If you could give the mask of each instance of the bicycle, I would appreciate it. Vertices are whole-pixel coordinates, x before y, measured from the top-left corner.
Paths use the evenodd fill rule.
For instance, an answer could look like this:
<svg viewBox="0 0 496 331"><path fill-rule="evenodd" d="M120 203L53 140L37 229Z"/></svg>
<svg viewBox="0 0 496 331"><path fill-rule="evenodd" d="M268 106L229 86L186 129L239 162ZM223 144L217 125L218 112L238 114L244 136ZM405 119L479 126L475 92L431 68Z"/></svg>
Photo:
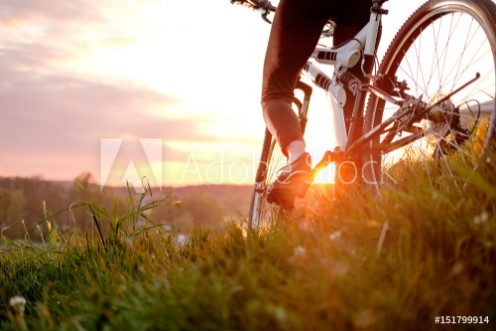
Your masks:
<svg viewBox="0 0 496 331"><path fill-rule="evenodd" d="M378 187L391 179L386 170L403 158L426 163L432 160L443 162L447 171L452 172L446 157L455 154L476 166L486 154L495 138L496 114L496 4L490 0L429 0L415 11L397 32L379 65L376 55L382 16L389 13L382 5L389 0L371 0L370 21L355 37L342 45L330 47L317 46L302 72L309 78L314 86L324 89L330 97L336 137L336 149L326 152L314 169L314 174L333 162L352 165L356 173L351 183ZM249 215L249 226L253 229L269 227L280 212L279 207L267 203L267 194L285 160L270 132L266 130L259 166L256 175ZM304 133L313 87L301 81L295 87L303 92L303 98L293 100ZM231 0L231 2L247 2L262 12L263 19L269 22L268 15L278 9L266 0ZM345 123L343 108L347 102L352 102L353 110L349 123ZM334 65L334 73L330 78L314 62ZM322 33L322 38L332 35L333 23L329 21ZM358 77L348 70L356 65L361 67L362 77ZM353 100L346 100L345 88L352 92Z"/></svg>

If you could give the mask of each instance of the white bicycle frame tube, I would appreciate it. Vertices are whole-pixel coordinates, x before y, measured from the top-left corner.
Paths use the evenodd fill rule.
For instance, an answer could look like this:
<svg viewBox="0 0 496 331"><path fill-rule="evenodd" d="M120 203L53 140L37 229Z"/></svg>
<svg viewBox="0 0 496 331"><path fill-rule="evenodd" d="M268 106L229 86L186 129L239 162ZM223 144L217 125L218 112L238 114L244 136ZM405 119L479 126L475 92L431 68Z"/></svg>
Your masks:
<svg viewBox="0 0 496 331"><path fill-rule="evenodd" d="M381 15L371 11L371 13L369 21L355 37L342 46L329 48L317 47L312 54L310 59L323 64L334 65L335 69L332 78L329 77L315 65L311 61L306 64L303 70L315 84L325 90L329 101L332 113L333 131L335 135L336 146L344 151L347 141L346 127L343 109L346 102L346 94L344 89L337 79L342 72L347 68L355 66L362 57L361 54L370 56L374 56Z"/></svg>

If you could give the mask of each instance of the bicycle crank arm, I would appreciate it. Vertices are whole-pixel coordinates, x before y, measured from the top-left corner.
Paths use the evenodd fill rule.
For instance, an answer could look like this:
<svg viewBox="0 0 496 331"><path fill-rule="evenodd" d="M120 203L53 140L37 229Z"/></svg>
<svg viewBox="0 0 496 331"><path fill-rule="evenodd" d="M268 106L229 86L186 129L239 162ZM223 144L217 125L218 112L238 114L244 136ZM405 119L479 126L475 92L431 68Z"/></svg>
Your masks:
<svg viewBox="0 0 496 331"><path fill-rule="evenodd" d="M330 164L334 162L338 162L339 161L344 160L344 153L340 151L338 152L326 151L323 157L322 158L318 163L312 170L311 180L313 183L313 181L319 172L325 168Z"/></svg>

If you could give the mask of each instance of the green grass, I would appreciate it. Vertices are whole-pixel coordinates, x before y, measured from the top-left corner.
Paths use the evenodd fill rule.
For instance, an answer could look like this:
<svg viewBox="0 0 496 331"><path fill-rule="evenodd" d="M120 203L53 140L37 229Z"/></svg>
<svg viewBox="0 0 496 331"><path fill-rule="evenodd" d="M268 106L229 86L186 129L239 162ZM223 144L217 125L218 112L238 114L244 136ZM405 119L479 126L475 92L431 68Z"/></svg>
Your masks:
<svg viewBox="0 0 496 331"><path fill-rule="evenodd" d="M89 219L95 225L85 233L74 231L59 233L52 229L44 238L46 245L37 247L31 243L8 242L0 257L0 330L359 330L494 330L496 322L496 170L491 161L475 172L462 165L453 168L459 185L452 184L451 177L441 173L429 179L412 165L394 170L404 172L402 183L398 189L384 188L379 196L371 192L352 192L334 200L324 196L318 199L307 213L281 217L280 227L261 233L244 232L235 219L221 234L198 228L185 237L178 233L167 233L145 215L154 204L145 204L143 199L129 199L127 212L111 212L94 205L88 205ZM489 316L489 324L465 325L434 325L434 316ZM8 299L21 294L27 301L25 313L10 307ZM46 215L46 222L54 222L53 215Z"/></svg>

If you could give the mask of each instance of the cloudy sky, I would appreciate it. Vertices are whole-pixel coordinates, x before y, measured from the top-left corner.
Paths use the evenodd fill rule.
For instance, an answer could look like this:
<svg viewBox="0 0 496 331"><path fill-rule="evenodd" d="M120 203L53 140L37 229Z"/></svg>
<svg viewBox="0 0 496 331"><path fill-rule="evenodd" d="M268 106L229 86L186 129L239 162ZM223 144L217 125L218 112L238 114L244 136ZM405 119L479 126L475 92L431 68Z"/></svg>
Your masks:
<svg viewBox="0 0 496 331"><path fill-rule="evenodd" d="M46 179L69 180L86 171L91 172L97 181L119 185L126 174L130 181L143 176L166 185L179 185L229 182L252 183L264 128L259 103L262 63L270 26L262 21L257 14L238 6L231 6L228 0L72 0L1 0L0 5L0 131L0 176L40 176ZM393 0L386 6L397 13L389 24L396 27L421 0L412 1L400 8L398 0ZM385 40L391 38L386 31Z"/></svg>

